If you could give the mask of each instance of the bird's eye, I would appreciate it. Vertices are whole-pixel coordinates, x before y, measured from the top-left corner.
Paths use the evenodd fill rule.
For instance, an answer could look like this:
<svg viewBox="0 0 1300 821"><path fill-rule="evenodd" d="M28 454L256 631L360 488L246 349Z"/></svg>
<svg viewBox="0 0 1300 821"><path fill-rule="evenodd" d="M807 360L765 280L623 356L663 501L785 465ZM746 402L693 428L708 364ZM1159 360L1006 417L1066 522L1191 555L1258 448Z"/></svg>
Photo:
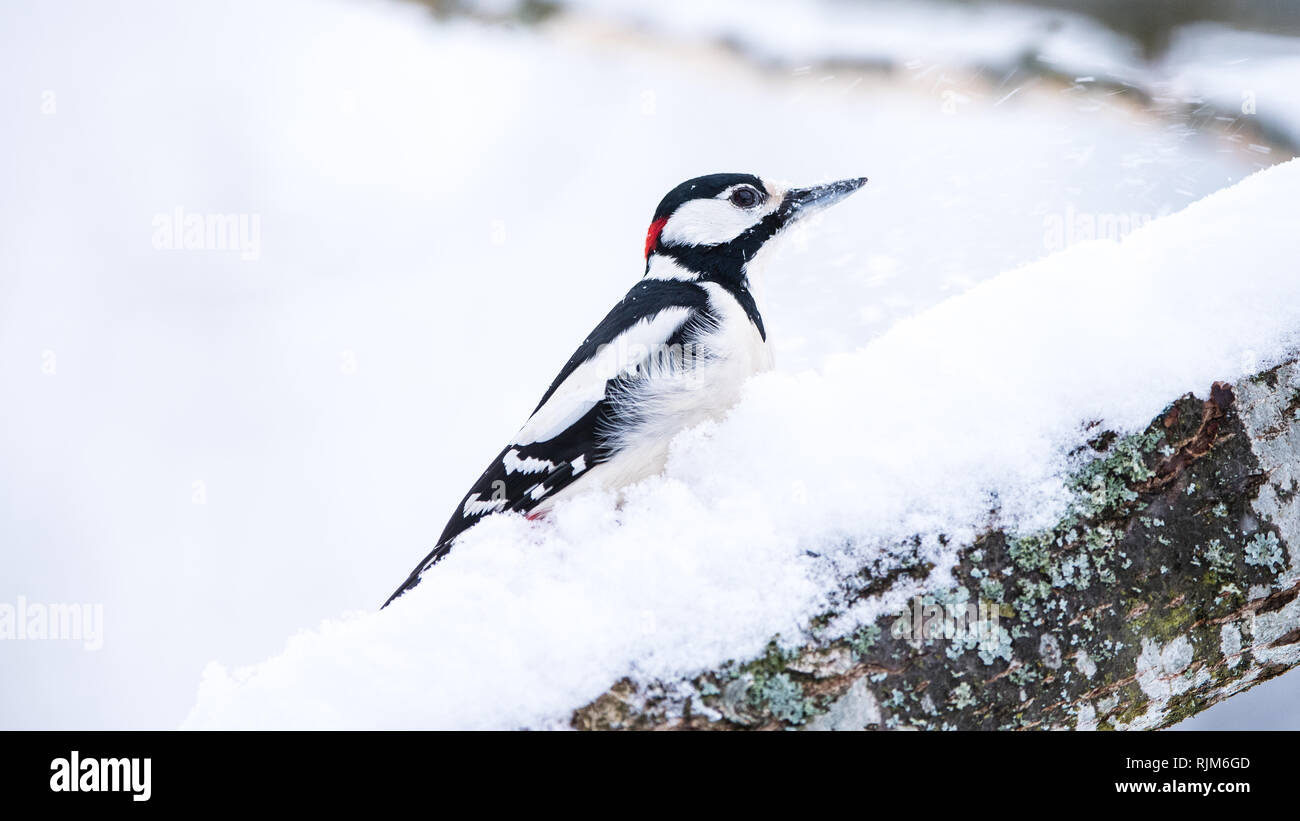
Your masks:
<svg viewBox="0 0 1300 821"><path fill-rule="evenodd" d="M730 196L731 203L741 208L749 208L754 206L759 200L759 195L753 188L747 187L739 187L732 192Z"/></svg>

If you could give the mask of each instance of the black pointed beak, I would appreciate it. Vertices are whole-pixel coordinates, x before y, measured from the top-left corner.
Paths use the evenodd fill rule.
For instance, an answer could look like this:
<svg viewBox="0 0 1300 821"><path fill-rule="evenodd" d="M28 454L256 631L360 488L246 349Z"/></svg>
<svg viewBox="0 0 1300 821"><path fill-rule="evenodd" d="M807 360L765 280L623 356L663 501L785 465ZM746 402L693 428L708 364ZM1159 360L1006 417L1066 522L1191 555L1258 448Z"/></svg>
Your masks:
<svg viewBox="0 0 1300 821"><path fill-rule="evenodd" d="M827 184L805 188L790 189L785 195L781 208L784 213L784 223L789 224L838 202L859 189L868 181L865 177L842 180Z"/></svg>

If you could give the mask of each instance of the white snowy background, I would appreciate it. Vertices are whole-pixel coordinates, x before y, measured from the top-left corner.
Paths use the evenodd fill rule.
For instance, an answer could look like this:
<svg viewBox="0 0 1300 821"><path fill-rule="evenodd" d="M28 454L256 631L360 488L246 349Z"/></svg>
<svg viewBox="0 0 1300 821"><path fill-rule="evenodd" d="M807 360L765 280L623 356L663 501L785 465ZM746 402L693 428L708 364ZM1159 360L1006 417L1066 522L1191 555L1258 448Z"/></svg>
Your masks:
<svg viewBox="0 0 1300 821"><path fill-rule="evenodd" d="M1300 304L1286 279L1295 248L1268 246L1286 209L1294 166L1223 196L1214 221L1239 212L1256 262L1278 264L1239 284L1220 347L1186 350L1162 379L1121 366L1122 343L1146 342L1164 326L1113 313L1088 280L1153 289L1108 246L1084 246L929 311L993 277L1062 250L1047 227L1070 215L1163 217L1291 156L1284 142L1300 140L1300 46L1288 38L1193 26L1154 64L1125 39L1083 19L1001 6L985 12L885 3L580 3L540 27L448 18L402 0L299 0L112 4L13 0L0 9L0 599L103 604L104 649L87 652L74 642L0 641L0 726L65 728L215 726L514 726L542 720L627 672L671 672L725 658L797 625L817 605L819 572L796 550L850 531L880 535L960 521L991 487L1030 510L1052 495L1050 460L1074 420L1098 412L1115 424L1140 424L1164 398L1239 374L1281 350ZM485 527L402 606L372 613L426 551L464 490L524 418L573 347L640 273L644 230L658 197L683 178L726 169L804 183L866 174L870 185L789 241L770 271L763 306L780 366L726 424L690 435L665 480L650 483L617 515L607 498L582 499L539 530L505 518ZM257 252L155 248L155 216L186 213L257 216ZM1183 725L1300 728L1294 674L1254 690ZM899 438L944 428L944 415L982 378L1018 386L1017 418L978 417L962 448ZM1232 254L1163 252L1205 234L1186 214L1136 237L1164 260L1159 276L1211 280L1240 263ZM1101 328L1112 355L1043 362L1069 348L1032 330ZM877 473L849 483L831 450L843 443ZM1070 81L1048 81L1016 65L1028 48ZM1180 308L1182 321L1223 305L1205 296ZM1156 92L1156 113L1115 84ZM854 60L893 64L889 73L846 67ZM1270 143L1248 128L1256 118L1281 136ZM1259 114L1213 117L1238 110L1249 90ZM1004 325L1021 316L1023 344ZM1001 358L968 361L967 348ZM970 321L982 304L991 327Z"/></svg>

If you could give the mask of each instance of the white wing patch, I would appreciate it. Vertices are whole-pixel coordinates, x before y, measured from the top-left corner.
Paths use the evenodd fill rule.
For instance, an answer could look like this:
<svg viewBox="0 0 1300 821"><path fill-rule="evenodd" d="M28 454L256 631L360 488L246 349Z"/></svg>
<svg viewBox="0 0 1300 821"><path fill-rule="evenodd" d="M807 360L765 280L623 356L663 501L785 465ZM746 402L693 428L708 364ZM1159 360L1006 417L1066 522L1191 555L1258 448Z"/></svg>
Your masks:
<svg viewBox="0 0 1300 821"><path fill-rule="evenodd" d="M480 501L480 494L474 493L467 498L463 507L463 515L468 518L496 512L502 509L508 501L503 498L484 501Z"/></svg>
<svg viewBox="0 0 1300 821"><path fill-rule="evenodd" d="M508 474L518 473L529 474L548 472L555 468L555 464L547 460L531 457L526 457L521 459L517 450L509 449L502 460L504 466Z"/></svg>
<svg viewBox="0 0 1300 821"><path fill-rule="evenodd" d="M521 446L548 441L560 435L604 399L607 381L633 372L657 349L661 349L690 316L692 309L682 306L670 306L651 317L642 319L622 333L610 343L600 347L592 357L577 367L561 384L542 407L536 411L515 437L511 444Z"/></svg>

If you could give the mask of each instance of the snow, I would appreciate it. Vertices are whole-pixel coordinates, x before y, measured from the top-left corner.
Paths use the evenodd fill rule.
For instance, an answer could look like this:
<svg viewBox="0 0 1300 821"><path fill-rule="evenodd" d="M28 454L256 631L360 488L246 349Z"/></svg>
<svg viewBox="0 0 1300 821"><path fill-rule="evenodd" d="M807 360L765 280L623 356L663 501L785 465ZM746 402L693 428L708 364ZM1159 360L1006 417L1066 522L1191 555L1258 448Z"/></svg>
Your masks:
<svg viewBox="0 0 1300 821"><path fill-rule="evenodd" d="M1012 69L1025 54L1034 54L1048 62L1124 75L1137 73L1140 57L1134 44L1084 15L1029 7L992 4L969 5L911 0L876 0L853 2L836 0L790 3L779 0L724 0L707 3L673 0L647 4L629 0L561 0L559 6L597 19L628 24L681 38L709 37L735 43L759 57L795 64L840 59L862 59L881 65L937 62L951 67Z"/></svg>
<svg viewBox="0 0 1300 821"><path fill-rule="evenodd" d="M1286 135L1293 144L1300 143L1300 106L1292 90L1300 74L1300 44L1295 37L1264 32L1239 31L1218 23L1192 23L1175 28L1169 50L1149 63L1133 38L1114 32L1085 15L1068 11L993 3L965 4L927 0L816 0L796 4L770 0L725 0L709 3L675 0L646 4L630 0L559 0L558 4L576 16L644 29L680 38L707 38L735 44L754 57L792 66L836 59L910 72L942 82L945 72L989 72L1000 79L1008 99L1035 79L1021 64L1028 57L1079 83L1102 82L1139 89L1154 98L1191 104L1212 103L1221 117L1259 122Z"/></svg>
<svg viewBox="0 0 1300 821"><path fill-rule="evenodd" d="M1256 175L1117 241L1085 243L1003 275L898 325L861 350L837 357L819 372L769 374L753 380L744 400L723 423L694 430L677 439L666 475L640 484L620 509L609 496L586 496L557 508L552 521L532 524L520 516L501 516L475 528L421 586L382 613L359 614L298 636L275 659L231 673L216 664L207 671L187 727L516 727L552 725L624 676L670 678L758 654L773 635L794 638L827 603L834 568L919 533L929 560L949 566L953 555L937 547L941 533L969 538L996 497L1001 518L1013 527L1047 524L1060 512L1065 453L1085 440L1084 423L1097 418L1120 430L1138 430L1174 397L1241 374L1244 352L1259 366L1295 350L1300 322L1300 282L1290 268L1300 249L1288 208L1300 183L1300 160Z"/></svg>
<svg viewBox="0 0 1300 821"><path fill-rule="evenodd" d="M1202 23L1182 27L1176 34L1168 52L1161 60L1164 75L1168 77L1170 93L1181 98L1203 99L1228 113L1260 121L1287 134L1293 143L1300 142L1300 105L1294 88L1300 80L1300 42L1294 37L1262 32L1237 31L1221 25Z"/></svg>
<svg viewBox="0 0 1300 821"><path fill-rule="evenodd" d="M797 551L829 534L927 527L972 509L971 489L1000 470L963 438L946 461L978 469L931 507L909 505L925 477L890 485L909 459L872 419L919 430L947 407L922 408L889 382L905 364L887 357L886 330L977 284L1079 239L1048 240L1044 227L1067 218L1167 214L1280 158L1239 152L1223 140L1178 129L1101 96L959 87L924 65L891 79L848 71L764 70L716 51L553 24L542 31L436 21L419 5L397 2L140 2L127 11L86 3L6 2L0 41L0 189L0 381L10 402L0 403L0 602L91 602L104 606L104 648L92 654L59 642L0 644L0 725L8 727L171 727L195 707L195 685L210 659L236 670L268 660L240 686L238 673L208 675L194 724L475 725L537 722L635 657L644 675L743 651L765 630L793 634L825 591L829 565ZM869 186L790 240L772 264L763 304L780 371L755 384L734 418L678 452L668 478L647 486L618 513L604 500L580 500L541 529L502 519L476 534L485 550L462 550L420 591L463 586L372 615L425 552L468 485L516 430L580 339L639 275L646 224L658 197L683 178L720 170L754 172L801 184L866 174ZM180 210L193 216L234 215L258 226L256 248L194 251L155 245L155 218ZM494 684L438 675L467 661L533 675L513 714L482 714ZM444 607L485 614L508 599L489 642L459 641L467 618L425 622ZM1017 439L1001 465L1030 464L1053 443ZM919 339L916 360L943 378L948 354ZM850 404L852 378L876 380L867 403ZM1047 413L1048 398L1022 397L1024 419ZM1026 367L1041 367L1052 347L1018 351ZM333 670L292 695L269 689ZM944 439L917 441L916 454L942 453ZM578 630L575 641L552 645L555 626ZM789 401L792 389L806 392L807 416ZM961 420L981 437L992 421ZM997 397L991 382L969 404ZM854 449L817 449L841 438ZM716 639L736 625L736 645ZM899 521L867 520L871 508Z"/></svg>

